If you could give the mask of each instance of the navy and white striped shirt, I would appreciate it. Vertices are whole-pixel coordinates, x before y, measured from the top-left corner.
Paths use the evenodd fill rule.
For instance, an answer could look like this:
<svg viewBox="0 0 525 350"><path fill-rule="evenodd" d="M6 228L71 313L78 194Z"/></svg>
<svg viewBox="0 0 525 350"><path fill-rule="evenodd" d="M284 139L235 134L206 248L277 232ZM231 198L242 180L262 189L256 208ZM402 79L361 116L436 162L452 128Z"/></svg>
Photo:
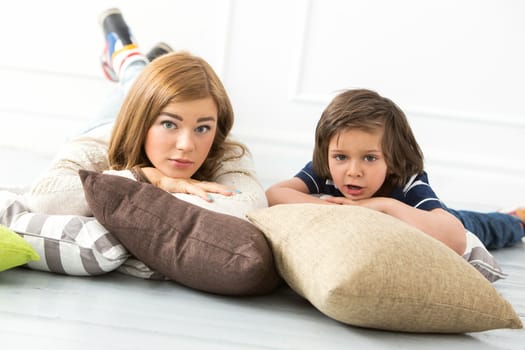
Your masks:
<svg viewBox="0 0 525 350"><path fill-rule="evenodd" d="M439 199L429 184L427 175L424 171L422 174L418 174L411 176L403 187L395 187L389 196L393 198L413 207L424 210L431 210L437 208L441 208L446 209L446 207ZM318 176L313 172L312 163L310 160L300 172L295 175L305 183L309 190L310 194L325 194L337 197L343 197L343 195L335 186L331 180L325 179Z"/></svg>

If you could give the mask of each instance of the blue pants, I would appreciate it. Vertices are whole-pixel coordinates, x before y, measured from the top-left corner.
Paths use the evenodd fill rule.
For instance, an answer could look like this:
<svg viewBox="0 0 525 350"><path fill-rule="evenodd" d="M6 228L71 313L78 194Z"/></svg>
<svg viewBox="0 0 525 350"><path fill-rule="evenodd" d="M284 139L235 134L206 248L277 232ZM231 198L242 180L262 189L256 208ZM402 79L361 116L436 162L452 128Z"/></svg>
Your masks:
<svg viewBox="0 0 525 350"><path fill-rule="evenodd" d="M524 234L524 229L520 220L516 217L507 214L495 212L485 213L462 210L446 209L455 216L462 222L466 229L475 234L483 243L487 249L495 249L510 246L521 241Z"/></svg>

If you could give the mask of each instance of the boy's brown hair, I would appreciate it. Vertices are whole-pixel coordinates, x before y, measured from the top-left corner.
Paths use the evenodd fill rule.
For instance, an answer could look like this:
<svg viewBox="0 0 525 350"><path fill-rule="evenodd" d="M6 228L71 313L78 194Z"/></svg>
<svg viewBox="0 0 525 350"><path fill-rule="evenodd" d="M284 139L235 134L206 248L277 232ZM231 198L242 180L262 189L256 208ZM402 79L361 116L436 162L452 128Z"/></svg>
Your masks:
<svg viewBox="0 0 525 350"><path fill-rule="evenodd" d="M323 112L315 130L315 145L313 153L313 169L316 174L324 178L331 179L328 162L328 146L332 138L349 129L359 129L368 132L383 128L382 149L387 166L388 174L382 189L403 185L410 176L421 173L423 169L423 154L414 136L405 114L395 103L373 91L365 89L353 89L344 91L333 99Z"/></svg>

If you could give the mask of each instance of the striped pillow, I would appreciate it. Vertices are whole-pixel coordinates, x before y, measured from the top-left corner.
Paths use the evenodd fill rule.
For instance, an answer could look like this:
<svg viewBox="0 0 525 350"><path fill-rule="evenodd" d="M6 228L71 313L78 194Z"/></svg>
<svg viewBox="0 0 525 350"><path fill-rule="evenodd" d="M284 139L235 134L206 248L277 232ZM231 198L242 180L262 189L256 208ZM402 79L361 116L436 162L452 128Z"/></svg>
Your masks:
<svg viewBox="0 0 525 350"><path fill-rule="evenodd" d="M468 230L466 232L466 249L462 257L474 267L486 278L491 282L494 282L500 279L506 278L507 274L503 272L498 263L490 252L485 247L478 237Z"/></svg>
<svg viewBox="0 0 525 350"><path fill-rule="evenodd" d="M41 257L40 261L29 262L26 266L32 269L79 276L99 275L117 269L130 255L115 237L111 234L93 217L89 217L70 215L51 215L32 213L28 212L18 195L5 191L0 191L0 223L15 231L29 243Z"/></svg>
<svg viewBox="0 0 525 350"><path fill-rule="evenodd" d="M169 278L153 270L143 262L137 259L132 256L125 261L117 270L119 272L131 276L144 279L159 280L169 280Z"/></svg>

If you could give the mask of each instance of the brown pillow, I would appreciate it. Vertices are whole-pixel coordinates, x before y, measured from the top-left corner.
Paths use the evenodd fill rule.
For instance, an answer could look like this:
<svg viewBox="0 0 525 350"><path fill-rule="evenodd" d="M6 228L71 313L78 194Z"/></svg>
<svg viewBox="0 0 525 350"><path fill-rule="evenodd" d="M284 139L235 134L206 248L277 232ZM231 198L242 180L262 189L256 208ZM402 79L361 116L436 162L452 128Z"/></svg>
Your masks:
<svg viewBox="0 0 525 350"><path fill-rule="evenodd" d="M274 264L272 253L262 232L249 222L236 217L211 211L186 202L150 184L137 182L123 177L82 170L78 171L84 187L85 197L97 220L113 234L137 258L156 271L179 283L198 290L225 295L253 295L269 293L277 287L279 280Z"/></svg>

